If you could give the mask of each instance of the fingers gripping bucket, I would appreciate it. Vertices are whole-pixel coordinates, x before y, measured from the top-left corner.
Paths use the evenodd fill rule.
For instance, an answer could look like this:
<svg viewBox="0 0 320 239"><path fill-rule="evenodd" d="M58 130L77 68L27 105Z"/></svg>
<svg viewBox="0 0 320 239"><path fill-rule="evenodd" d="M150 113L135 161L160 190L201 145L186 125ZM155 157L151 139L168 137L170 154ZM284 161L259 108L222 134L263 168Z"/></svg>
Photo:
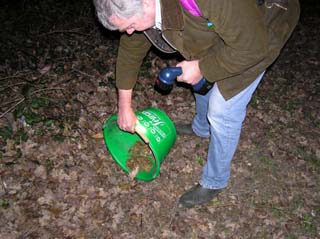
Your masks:
<svg viewBox="0 0 320 239"><path fill-rule="evenodd" d="M152 168L148 171L140 170L136 177L138 180L149 181L154 179L159 175L161 164L169 152L176 139L176 130L174 125L170 118L162 111L156 108L151 107L143 110L135 112L138 120L138 127L149 141L149 146L153 153L154 160L152 160ZM127 161L131 156L130 149L138 142L144 142L139 135L135 133L134 134L123 131L117 126L117 116L112 116L103 124L103 133L106 146L113 158L125 172L129 173L131 170L126 166Z"/></svg>

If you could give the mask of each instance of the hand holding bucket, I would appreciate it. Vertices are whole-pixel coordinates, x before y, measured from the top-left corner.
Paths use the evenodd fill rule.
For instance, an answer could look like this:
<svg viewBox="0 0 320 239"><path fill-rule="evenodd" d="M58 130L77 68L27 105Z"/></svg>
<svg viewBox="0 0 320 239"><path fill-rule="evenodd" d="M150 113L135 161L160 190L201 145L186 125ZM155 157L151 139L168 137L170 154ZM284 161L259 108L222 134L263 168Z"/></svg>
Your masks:
<svg viewBox="0 0 320 239"><path fill-rule="evenodd" d="M152 168L148 171L140 171L136 176L137 179L145 181L150 181L154 179L159 175L161 164L174 144L176 137L176 130L174 125L170 118L165 113L158 109L153 107L143 110L135 112L138 120L135 126L135 133L126 132L120 129L117 124L117 116L112 116L104 123L103 128L104 139L108 150L114 159L125 172L129 173L130 171L126 164L127 160L131 158L130 149L138 142L145 142L149 146L153 153L154 161Z"/></svg>

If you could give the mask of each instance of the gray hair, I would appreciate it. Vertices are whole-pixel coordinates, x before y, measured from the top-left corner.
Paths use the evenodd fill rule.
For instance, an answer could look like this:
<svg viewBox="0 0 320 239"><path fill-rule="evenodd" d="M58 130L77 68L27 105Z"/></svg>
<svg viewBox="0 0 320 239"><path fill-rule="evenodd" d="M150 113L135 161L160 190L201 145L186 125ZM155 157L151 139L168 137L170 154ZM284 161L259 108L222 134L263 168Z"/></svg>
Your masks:
<svg viewBox="0 0 320 239"><path fill-rule="evenodd" d="M129 18L133 16L138 13L138 14L142 14L143 11L142 0L93 0L94 5L96 9L96 13L99 20L105 28L109 29L110 30L118 30L118 27L113 24L111 20L110 21L111 16L115 16L123 18Z"/></svg>

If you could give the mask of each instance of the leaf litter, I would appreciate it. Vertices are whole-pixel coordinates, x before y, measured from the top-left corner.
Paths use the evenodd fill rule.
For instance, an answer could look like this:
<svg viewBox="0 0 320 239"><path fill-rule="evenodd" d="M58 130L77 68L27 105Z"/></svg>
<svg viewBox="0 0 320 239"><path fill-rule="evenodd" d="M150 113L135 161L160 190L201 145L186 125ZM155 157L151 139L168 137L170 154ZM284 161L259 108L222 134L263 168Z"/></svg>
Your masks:
<svg viewBox="0 0 320 239"><path fill-rule="evenodd" d="M126 160L126 165L131 171L137 168L142 171L149 172L152 168L154 164L154 158L153 153L148 144L145 143L140 141L137 141L129 150L129 155L130 155L127 161Z"/></svg>
<svg viewBox="0 0 320 239"><path fill-rule="evenodd" d="M101 139L101 128L105 120L117 112L117 95L114 79L115 66L119 34L98 28L92 14L92 7L88 2L79 1L77 5L52 1L50 5L39 2L37 7L26 1L23 6L7 2L0 11L2 35L0 50L0 107L1 111L0 124L0 238L233 238L319 238L320 172L319 155L320 135L319 94L319 59L318 55L319 29L319 4L308 5L308 1L301 2L303 9L300 21L293 35L277 60L267 72L249 106L238 149L233 162L231 180L227 189L207 205L187 210L176 205L178 197L197 182L201 176L202 162L205 162L208 140L187 136L180 136L161 166L161 172L158 178L148 183L130 179L113 160ZM179 57L161 59L156 52L151 51L145 60L142 72L133 95L133 105L136 110L156 106L166 112L175 123L191 121L194 114L194 99L188 88L175 87L170 95L161 95L153 89L154 79L159 70L168 65L174 65ZM56 18L57 11L61 17Z"/></svg>

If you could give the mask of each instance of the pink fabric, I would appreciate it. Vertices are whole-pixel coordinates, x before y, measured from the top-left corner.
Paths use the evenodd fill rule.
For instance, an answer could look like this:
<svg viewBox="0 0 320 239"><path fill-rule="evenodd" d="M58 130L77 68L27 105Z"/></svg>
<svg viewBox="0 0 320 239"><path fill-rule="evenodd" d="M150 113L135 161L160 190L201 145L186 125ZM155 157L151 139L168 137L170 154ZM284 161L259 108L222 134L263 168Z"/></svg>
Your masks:
<svg viewBox="0 0 320 239"><path fill-rule="evenodd" d="M194 16L202 16L201 12L198 7L195 1L196 0L179 0L181 4L188 12Z"/></svg>

